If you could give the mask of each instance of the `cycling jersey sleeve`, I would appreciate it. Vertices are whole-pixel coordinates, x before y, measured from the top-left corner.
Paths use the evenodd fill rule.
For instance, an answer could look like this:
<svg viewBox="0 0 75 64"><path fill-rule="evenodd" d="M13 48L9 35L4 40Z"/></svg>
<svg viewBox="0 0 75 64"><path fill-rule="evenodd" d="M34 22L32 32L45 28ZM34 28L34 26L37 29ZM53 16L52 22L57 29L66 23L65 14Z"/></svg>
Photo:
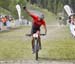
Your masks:
<svg viewBox="0 0 75 64"><path fill-rule="evenodd" d="M35 19L39 17L34 14L30 14L31 17Z"/></svg>

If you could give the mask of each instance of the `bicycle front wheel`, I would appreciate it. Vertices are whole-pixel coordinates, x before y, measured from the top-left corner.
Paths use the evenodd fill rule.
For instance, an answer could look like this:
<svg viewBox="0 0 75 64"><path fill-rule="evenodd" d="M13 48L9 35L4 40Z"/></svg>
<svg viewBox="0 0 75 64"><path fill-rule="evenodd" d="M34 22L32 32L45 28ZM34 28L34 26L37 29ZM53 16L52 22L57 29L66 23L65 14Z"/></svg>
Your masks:
<svg viewBox="0 0 75 64"><path fill-rule="evenodd" d="M34 49L35 47L35 52L36 60L38 60L38 54L39 50L38 39L35 39L35 43L34 41L35 44Z"/></svg>
<svg viewBox="0 0 75 64"><path fill-rule="evenodd" d="M38 50L36 50L36 60L38 60Z"/></svg>

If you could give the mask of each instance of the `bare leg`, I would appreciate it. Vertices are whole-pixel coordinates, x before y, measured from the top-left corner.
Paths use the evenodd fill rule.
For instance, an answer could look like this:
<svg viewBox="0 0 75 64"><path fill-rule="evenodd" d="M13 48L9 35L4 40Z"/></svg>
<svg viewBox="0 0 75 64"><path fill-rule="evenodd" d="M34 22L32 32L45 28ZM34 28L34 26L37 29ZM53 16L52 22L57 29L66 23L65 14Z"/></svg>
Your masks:
<svg viewBox="0 0 75 64"><path fill-rule="evenodd" d="M38 35L39 35L38 38L39 47L41 50L41 40L40 35L40 31L37 31Z"/></svg>
<svg viewBox="0 0 75 64"><path fill-rule="evenodd" d="M34 38L32 36L32 49L34 49Z"/></svg>
<svg viewBox="0 0 75 64"><path fill-rule="evenodd" d="M38 40L39 44L39 48L41 49L41 40L40 35Z"/></svg>

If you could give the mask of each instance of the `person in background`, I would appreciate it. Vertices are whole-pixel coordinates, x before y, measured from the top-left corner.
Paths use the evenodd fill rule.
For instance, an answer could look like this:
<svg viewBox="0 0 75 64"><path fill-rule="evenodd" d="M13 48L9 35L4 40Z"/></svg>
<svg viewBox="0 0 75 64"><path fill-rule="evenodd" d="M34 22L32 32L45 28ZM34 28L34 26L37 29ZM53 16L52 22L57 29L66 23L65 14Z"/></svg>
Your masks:
<svg viewBox="0 0 75 64"><path fill-rule="evenodd" d="M2 24L1 15L0 18L0 32L2 29Z"/></svg>
<svg viewBox="0 0 75 64"><path fill-rule="evenodd" d="M1 18L1 20L3 24L3 30L7 30L6 26L7 18L5 16Z"/></svg>
<svg viewBox="0 0 75 64"><path fill-rule="evenodd" d="M10 29L11 27L11 22L10 24L11 21L9 17L10 16L5 16L7 20L6 25L7 25L7 29Z"/></svg>

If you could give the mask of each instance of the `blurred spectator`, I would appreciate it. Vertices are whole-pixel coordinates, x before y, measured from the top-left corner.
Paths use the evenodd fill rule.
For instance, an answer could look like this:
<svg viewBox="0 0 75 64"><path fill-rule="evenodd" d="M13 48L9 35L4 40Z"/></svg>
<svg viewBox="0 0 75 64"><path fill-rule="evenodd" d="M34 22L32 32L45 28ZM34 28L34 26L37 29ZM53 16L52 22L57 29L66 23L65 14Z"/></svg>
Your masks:
<svg viewBox="0 0 75 64"><path fill-rule="evenodd" d="M0 18L0 32L2 30L2 26L1 15Z"/></svg>
<svg viewBox="0 0 75 64"><path fill-rule="evenodd" d="M3 23L3 27L2 30L6 30L6 21L7 21L6 17L3 16L1 19L2 23Z"/></svg>
<svg viewBox="0 0 75 64"><path fill-rule="evenodd" d="M59 24L62 25L62 17L59 17Z"/></svg>
<svg viewBox="0 0 75 64"><path fill-rule="evenodd" d="M11 27L11 22L10 24L11 19L10 21L9 16L5 16L7 20L6 23L7 29L10 29Z"/></svg>

